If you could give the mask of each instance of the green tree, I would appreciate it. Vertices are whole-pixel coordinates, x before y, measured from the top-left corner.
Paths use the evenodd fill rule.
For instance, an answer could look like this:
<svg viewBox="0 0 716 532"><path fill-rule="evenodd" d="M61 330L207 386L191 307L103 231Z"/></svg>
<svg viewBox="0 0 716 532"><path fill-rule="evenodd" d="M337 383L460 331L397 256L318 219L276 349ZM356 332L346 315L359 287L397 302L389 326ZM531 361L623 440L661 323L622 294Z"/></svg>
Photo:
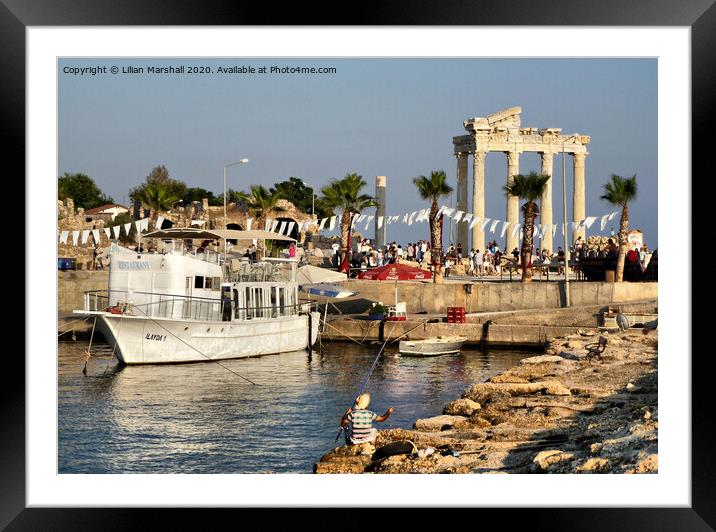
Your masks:
<svg viewBox="0 0 716 532"><path fill-rule="evenodd" d="M535 218L539 215L539 209L536 201L540 198L551 176L532 172L527 175L518 174L514 176L512 181L502 188L508 196L515 196L527 201L522 207L523 215L523 238L521 250L521 255L522 283L528 283L532 281L532 266L531 262L533 242L534 222Z"/></svg>
<svg viewBox="0 0 716 532"><path fill-rule="evenodd" d="M318 218L323 218L334 215L331 208L327 206L317 194L319 191L314 189L306 184L302 179L295 177L290 177L289 179L275 184L271 189L272 192L276 192L280 198L288 200L300 210L306 213L316 214ZM312 212L315 203L316 213ZM311 196L316 195L315 199Z"/></svg>
<svg viewBox="0 0 716 532"><path fill-rule="evenodd" d="M342 209L341 224L342 256L341 271L348 272L349 267L348 260L348 254L351 248L351 225L353 214L357 214L369 207L378 205L373 197L365 194L361 194L361 190L366 184L362 177L355 173L349 173L342 179L332 179L329 185L323 187L321 191L325 205L332 209Z"/></svg>
<svg viewBox="0 0 716 532"><path fill-rule="evenodd" d="M620 223L620 228L618 236L619 242L619 246L616 270L616 282L622 282L625 260L628 244L628 230L629 220L628 203L634 201L637 196L637 192L636 175L629 178L624 178L613 173L610 180L603 185L604 193L600 199L604 200L611 204L622 208Z"/></svg>
<svg viewBox="0 0 716 532"><path fill-rule="evenodd" d="M129 235L127 235L123 227L120 228L119 237L120 242L127 244L131 244L136 242L136 228L132 216L128 213L124 213L117 215L113 221L108 223L107 227L122 226L130 222L130 228Z"/></svg>
<svg viewBox="0 0 716 532"><path fill-rule="evenodd" d="M252 185L249 193L242 192L238 193L238 199L244 202L250 215L254 218L253 226L261 230L269 213L274 212L280 212L285 209L275 206L280 198L275 191L273 192L260 185Z"/></svg>
<svg viewBox="0 0 716 532"><path fill-rule="evenodd" d="M183 195L182 200L185 205L187 205L195 201L201 202L205 198L209 200L209 204L212 205L212 201L215 201L220 198L215 197L213 192L207 190L199 187L190 187L192 188L187 188L186 193Z"/></svg>
<svg viewBox="0 0 716 532"><path fill-rule="evenodd" d="M442 240L443 215L437 216L439 198L447 196L452 193L453 189L447 182L447 178L445 172L441 170L431 172L430 177L422 176L413 177L413 182L417 188L422 199L431 201L430 215L429 219L431 240L431 261L434 267L439 271L442 261L442 253L443 249Z"/></svg>
<svg viewBox="0 0 716 532"><path fill-rule="evenodd" d="M141 194L138 198L144 207L150 209L150 215L154 220L159 214L159 212L170 210L175 203L182 198L175 193L171 185L167 183L155 182L156 183L146 184L142 189Z"/></svg>
<svg viewBox="0 0 716 532"><path fill-rule="evenodd" d="M109 196L106 196L89 176L81 173L74 174L64 173L64 175L58 178L58 199L65 201L68 197L72 199L76 208L92 209L115 201Z"/></svg>

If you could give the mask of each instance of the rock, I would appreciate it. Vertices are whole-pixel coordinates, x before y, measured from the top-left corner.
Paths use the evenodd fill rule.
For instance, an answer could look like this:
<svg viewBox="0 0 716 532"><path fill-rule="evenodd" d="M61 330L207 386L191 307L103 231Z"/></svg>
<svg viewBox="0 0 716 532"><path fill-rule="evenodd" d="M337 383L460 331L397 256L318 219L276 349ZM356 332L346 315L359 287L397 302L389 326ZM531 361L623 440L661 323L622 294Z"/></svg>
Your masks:
<svg viewBox="0 0 716 532"><path fill-rule="evenodd" d="M642 391L642 387L637 386L630 382L631 383L628 383L626 387L626 391L629 393L638 393Z"/></svg>
<svg viewBox="0 0 716 532"><path fill-rule="evenodd" d="M561 462L570 461L574 459L574 454L558 450L546 450L538 453L533 459L533 471L547 471L555 465Z"/></svg>
<svg viewBox="0 0 716 532"><path fill-rule="evenodd" d="M481 404L470 399L459 399L447 404L443 410L443 414L448 415L456 415L469 417L477 410L481 409Z"/></svg>
<svg viewBox="0 0 716 532"><path fill-rule="evenodd" d="M364 472L366 467L371 464L371 457L366 455L348 456L327 455L322 458L320 462L314 465L314 473L318 474L341 473L352 473L356 474Z"/></svg>
<svg viewBox="0 0 716 532"><path fill-rule="evenodd" d="M583 464L576 468L575 472L580 473L595 473L608 472L611 468L609 460L602 458L590 458Z"/></svg>
<svg viewBox="0 0 716 532"><path fill-rule="evenodd" d="M547 394L551 395L560 396L570 396L571 394L570 390L559 383L555 381L549 384L546 389Z"/></svg>
<svg viewBox="0 0 716 532"><path fill-rule="evenodd" d="M542 355L540 356L536 356L520 360L520 365L529 364L552 363L562 363L566 361L563 357L555 355Z"/></svg>
<svg viewBox="0 0 716 532"><path fill-rule="evenodd" d="M421 431L436 432L453 428L459 422L465 423L465 416L445 415L429 418L417 420L414 425L415 429Z"/></svg>

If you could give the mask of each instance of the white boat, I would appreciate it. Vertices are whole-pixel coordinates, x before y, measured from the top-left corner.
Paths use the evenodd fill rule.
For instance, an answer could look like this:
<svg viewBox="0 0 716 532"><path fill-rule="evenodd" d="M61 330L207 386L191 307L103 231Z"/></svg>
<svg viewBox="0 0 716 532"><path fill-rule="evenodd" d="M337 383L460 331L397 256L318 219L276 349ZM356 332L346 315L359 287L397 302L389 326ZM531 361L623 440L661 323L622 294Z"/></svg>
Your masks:
<svg viewBox="0 0 716 532"><path fill-rule="evenodd" d="M399 350L402 355L417 356L435 356L447 354L452 354L460 352L462 345L467 339L467 337L459 336L451 336L447 337L436 337L420 340L407 340L399 342Z"/></svg>
<svg viewBox="0 0 716 532"><path fill-rule="evenodd" d="M96 328L113 347L119 360L126 364L179 363L229 359L287 352L310 348L317 339L320 315L299 301L296 277L297 259L266 258L256 261L224 251L192 251L187 242L194 240L219 240L224 247L227 240L248 242L260 240L294 240L274 233L259 231L207 230L183 228L153 231L141 237L161 239L164 249L160 252L137 252L114 245L110 249L109 290L85 292L85 308L74 313L97 317Z"/></svg>

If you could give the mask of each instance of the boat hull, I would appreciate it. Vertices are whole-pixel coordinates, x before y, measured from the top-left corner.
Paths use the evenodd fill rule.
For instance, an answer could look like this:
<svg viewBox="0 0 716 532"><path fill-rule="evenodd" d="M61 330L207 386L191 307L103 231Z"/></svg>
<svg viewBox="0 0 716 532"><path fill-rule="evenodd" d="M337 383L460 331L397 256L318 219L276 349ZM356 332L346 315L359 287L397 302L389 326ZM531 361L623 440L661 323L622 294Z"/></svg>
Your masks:
<svg viewBox="0 0 716 532"><path fill-rule="evenodd" d="M98 330L114 348L119 361L129 365L136 364L185 363L250 357L302 350L313 344L317 339L320 314L311 312L310 320L307 314L287 317L224 322L152 318L101 313L97 321ZM311 331L309 340L309 323Z"/></svg>

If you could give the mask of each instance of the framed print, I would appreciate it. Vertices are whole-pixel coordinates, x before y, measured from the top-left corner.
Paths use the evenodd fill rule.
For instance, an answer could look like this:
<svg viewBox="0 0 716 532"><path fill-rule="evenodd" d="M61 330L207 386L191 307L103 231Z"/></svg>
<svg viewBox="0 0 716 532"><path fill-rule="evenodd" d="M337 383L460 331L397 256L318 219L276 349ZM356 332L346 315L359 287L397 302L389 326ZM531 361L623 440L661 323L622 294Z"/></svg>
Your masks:
<svg viewBox="0 0 716 532"><path fill-rule="evenodd" d="M519 521L562 529L626 528L708 530L716 523L711 498L713 428L706 395L707 357L695 356L692 320L703 320L691 305L694 259L685 249L702 249L692 211L693 171L705 173L707 121L713 107L715 9L710 1L622 5L564 2L537 7L500 2L394 5L361 7L356 26L330 20L318 27L290 7L271 18L253 6L246 14L228 3L223 11L182 3L169 13L158 7L81 2L66 10L46 2L5 2L0 11L5 40L3 110L7 151L25 177L26 359L8 356L0 523L10 529L136 526L143 517L135 508L393 508L484 509L519 507ZM536 193L513 188L531 177L544 183ZM362 278L384 265L392 269L387 281ZM421 189L442 179L435 194ZM344 200L351 182L357 198ZM659 261L667 282L657 283Z"/></svg>

